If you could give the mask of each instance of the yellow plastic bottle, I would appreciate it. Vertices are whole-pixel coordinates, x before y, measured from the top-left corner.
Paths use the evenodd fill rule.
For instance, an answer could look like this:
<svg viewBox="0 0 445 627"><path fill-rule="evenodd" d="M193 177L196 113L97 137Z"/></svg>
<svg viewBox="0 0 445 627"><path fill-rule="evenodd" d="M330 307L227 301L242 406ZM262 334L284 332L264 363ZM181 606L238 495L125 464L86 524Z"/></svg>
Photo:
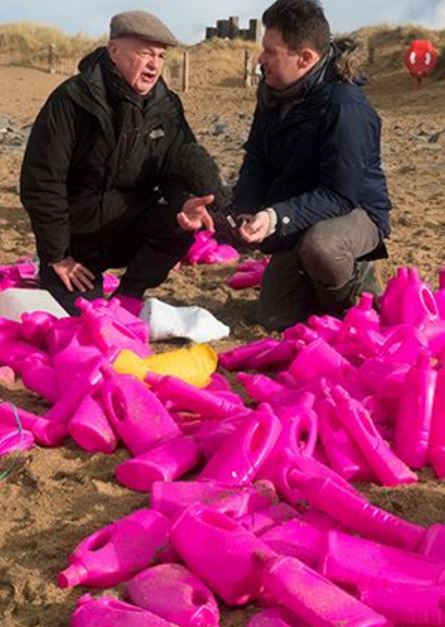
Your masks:
<svg viewBox="0 0 445 627"><path fill-rule="evenodd" d="M198 387L203 387L208 384L211 376L216 370L218 358L216 352L209 346L205 344L198 344L188 348L182 348L141 358L132 351L125 349L119 352L113 363L114 370L120 374L130 374L143 381L148 372L164 375L172 375Z"/></svg>

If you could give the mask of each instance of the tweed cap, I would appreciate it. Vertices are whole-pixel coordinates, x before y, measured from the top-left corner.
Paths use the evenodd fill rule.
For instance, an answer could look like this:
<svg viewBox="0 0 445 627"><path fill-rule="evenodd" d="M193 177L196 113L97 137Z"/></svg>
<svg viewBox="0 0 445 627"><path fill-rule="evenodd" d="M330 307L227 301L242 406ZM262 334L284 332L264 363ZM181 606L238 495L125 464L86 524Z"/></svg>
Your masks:
<svg viewBox="0 0 445 627"><path fill-rule="evenodd" d="M157 17L147 12L140 10L121 12L113 16L110 23L110 39L112 39L129 36L136 36L153 42L157 42L169 46L177 46L179 42L166 25Z"/></svg>

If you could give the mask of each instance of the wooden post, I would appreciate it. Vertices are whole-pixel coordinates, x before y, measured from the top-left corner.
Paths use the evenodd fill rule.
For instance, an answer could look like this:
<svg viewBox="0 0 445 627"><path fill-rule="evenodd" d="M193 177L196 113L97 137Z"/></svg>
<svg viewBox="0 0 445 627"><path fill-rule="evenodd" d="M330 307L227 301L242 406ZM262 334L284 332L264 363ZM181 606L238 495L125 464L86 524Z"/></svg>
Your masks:
<svg viewBox="0 0 445 627"><path fill-rule="evenodd" d="M48 70L50 74L55 74L56 72L56 47L53 43L48 45Z"/></svg>
<svg viewBox="0 0 445 627"><path fill-rule="evenodd" d="M252 84L252 78L251 59L250 54L248 49L245 49L244 54L244 84L245 88L250 87Z"/></svg>
<svg viewBox="0 0 445 627"><path fill-rule="evenodd" d="M189 87L189 72L190 68L189 59L189 55L188 51L185 51L183 55L183 60L182 83L182 90L184 93L188 91Z"/></svg>

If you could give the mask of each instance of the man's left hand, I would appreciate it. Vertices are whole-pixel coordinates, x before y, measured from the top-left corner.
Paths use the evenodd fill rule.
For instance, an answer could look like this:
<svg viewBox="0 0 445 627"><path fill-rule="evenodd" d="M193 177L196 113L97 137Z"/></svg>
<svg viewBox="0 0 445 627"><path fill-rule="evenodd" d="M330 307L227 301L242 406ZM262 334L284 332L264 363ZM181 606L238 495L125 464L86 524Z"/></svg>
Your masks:
<svg viewBox="0 0 445 627"><path fill-rule="evenodd" d="M270 234L271 228L271 219L267 211L261 211L254 215L248 214L242 214L243 221L239 230L240 234L245 241L249 243L260 243Z"/></svg>
<svg viewBox="0 0 445 627"><path fill-rule="evenodd" d="M177 218L179 225L186 231L196 230L204 227L209 230L214 230L214 224L212 218L205 207L214 201L214 196L210 194L205 196L189 198L184 204L180 213L178 213Z"/></svg>

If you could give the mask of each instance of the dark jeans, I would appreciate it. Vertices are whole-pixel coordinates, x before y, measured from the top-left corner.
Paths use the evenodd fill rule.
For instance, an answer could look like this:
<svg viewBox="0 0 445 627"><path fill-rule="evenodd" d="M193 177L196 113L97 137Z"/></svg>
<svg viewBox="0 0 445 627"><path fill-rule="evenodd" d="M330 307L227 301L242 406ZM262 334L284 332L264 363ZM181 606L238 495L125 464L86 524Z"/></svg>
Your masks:
<svg viewBox="0 0 445 627"><path fill-rule="evenodd" d="M74 303L78 296L91 300L102 296L102 273L109 268L126 268L116 293L142 298L146 289L159 286L167 277L169 272L186 253L193 242L193 235L179 227L174 213L164 204L159 204L147 210L144 214L117 230L92 236L73 236L71 240L71 256L77 261L83 264L95 274L94 290L83 292L76 290L72 293L67 290L51 267L42 262L40 270L41 289L47 289L70 315L79 315Z"/></svg>
<svg viewBox="0 0 445 627"><path fill-rule="evenodd" d="M360 287L357 260L375 250L381 242L379 231L366 212L361 209L356 209L347 215L319 222L303 233L293 250L273 254L264 275L260 295L258 311L259 322L268 329L281 331L299 321L303 321L312 314L324 314L339 315L354 303Z"/></svg>

